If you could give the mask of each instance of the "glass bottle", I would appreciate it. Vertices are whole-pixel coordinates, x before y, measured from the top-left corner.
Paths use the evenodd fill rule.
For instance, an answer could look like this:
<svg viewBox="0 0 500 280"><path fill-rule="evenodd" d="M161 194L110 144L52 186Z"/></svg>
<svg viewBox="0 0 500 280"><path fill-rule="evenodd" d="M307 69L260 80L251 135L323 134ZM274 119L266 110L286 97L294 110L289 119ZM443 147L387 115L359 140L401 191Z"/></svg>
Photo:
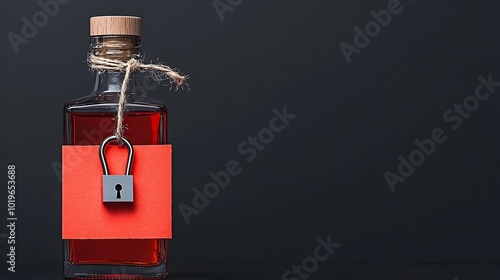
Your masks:
<svg viewBox="0 0 500 280"><path fill-rule="evenodd" d="M121 239L111 240L64 240L64 273L67 278L95 278L108 279L130 277L164 278L167 274L167 239ZM108 71L97 71L93 91L88 95L67 103L64 107L64 145L99 145L108 136L113 135L119 95L124 77L124 72L106 70ZM165 105L158 101L147 97L143 89L139 86L138 81L139 74L132 73L129 81L124 116L124 135L133 145L167 144L167 110ZM93 17L91 21L91 39L90 52L96 56L127 61L133 57L140 57L141 42L139 32L140 18L132 17ZM115 31L123 26L123 21L127 21L132 32Z"/></svg>

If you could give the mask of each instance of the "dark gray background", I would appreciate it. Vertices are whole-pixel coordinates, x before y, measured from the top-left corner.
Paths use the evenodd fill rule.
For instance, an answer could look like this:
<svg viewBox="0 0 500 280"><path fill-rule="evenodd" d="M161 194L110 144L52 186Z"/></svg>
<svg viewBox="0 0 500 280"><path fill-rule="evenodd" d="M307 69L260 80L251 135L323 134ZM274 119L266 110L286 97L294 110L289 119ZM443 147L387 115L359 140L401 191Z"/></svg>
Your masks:
<svg viewBox="0 0 500 280"><path fill-rule="evenodd" d="M455 132L442 118L442 113L474 92L478 76L492 74L494 80L500 80L499 1L401 1L403 9L348 65L338 45L343 41L352 45L355 25L361 27L373 19L369 12L386 8L388 1L285 1L245 0L220 20L212 1L73 1L60 7L60 12L15 54L7 37L8 32L20 34L23 16L30 18L40 9L36 1L1 0L0 4L1 112L1 169L7 174L7 164L17 164L17 274L7 273L5 239L0 244L0 277L56 278L61 274L60 183L50 164L60 160L63 103L90 92L93 80L85 62L88 45L88 20L90 16L111 14L138 15L143 18L143 49L147 57L177 67L190 75L191 93L159 87L149 92L150 96L163 101L169 107L169 140L174 146L174 238L170 245L169 259L173 277L193 273L216 275L242 275L259 271L274 279L280 279L283 272L312 254L317 238L331 235L333 241L342 244L311 278L336 276L342 279L498 279L500 254L500 192L498 115L500 98L493 93ZM187 226L178 210L178 203L191 203L193 188L201 189L210 179L208 172L221 170L230 159L241 161L244 170ZM399 154L405 157L415 148L414 139L428 138L436 126L444 129L449 137L407 180L391 192L382 174L387 170L396 172ZM273 115L272 109L284 107L297 116L251 163L246 164L235 148L244 140L266 126ZM0 219L5 220L7 192L0 196Z"/></svg>

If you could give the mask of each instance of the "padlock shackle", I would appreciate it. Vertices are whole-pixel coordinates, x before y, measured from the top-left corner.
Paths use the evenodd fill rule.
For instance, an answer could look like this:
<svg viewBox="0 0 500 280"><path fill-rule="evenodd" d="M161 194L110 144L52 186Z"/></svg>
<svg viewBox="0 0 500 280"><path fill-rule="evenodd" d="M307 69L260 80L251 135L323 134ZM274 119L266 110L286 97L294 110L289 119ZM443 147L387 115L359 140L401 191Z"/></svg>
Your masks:
<svg viewBox="0 0 500 280"><path fill-rule="evenodd" d="M105 152L105 148L109 142L118 140L116 136L112 135L103 140L103 141L100 146L99 153L103 170L104 175L109 175L109 170L107 165L107 161L104 152ZM122 137L123 144L124 142L127 147L128 151L128 158L125 175L130 175L134 152L133 147L129 140L124 137Z"/></svg>

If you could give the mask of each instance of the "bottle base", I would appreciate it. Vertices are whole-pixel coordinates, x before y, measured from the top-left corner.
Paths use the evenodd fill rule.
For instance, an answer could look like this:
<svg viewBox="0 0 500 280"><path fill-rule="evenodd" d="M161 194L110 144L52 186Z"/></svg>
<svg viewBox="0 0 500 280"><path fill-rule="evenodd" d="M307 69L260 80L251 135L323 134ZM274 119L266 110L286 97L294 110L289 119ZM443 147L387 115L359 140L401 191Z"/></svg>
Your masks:
<svg viewBox="0 0 500 280"><path fill-rule="evenodd" d="M117 265L74 265L70 263L65 263L64 270L64 276L68 279L167 279L167 264L160 264L156 266L141 267L137 266Z"/></svg>

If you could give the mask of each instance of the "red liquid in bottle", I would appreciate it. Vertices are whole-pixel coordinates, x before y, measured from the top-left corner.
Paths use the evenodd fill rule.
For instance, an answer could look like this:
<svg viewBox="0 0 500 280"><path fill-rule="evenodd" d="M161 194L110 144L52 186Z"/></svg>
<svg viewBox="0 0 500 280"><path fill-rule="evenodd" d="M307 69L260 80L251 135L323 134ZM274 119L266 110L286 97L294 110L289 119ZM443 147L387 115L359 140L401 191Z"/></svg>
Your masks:
<svg viewBox="0 0 500 280"><path fill-rule="evenodd" d="M76 264L132 264L142 266L151 266L158 265L166 255L167 241L160 239L120 239L116 240L69 240L70 258L71 263ZM105 138L113 134L115 126L115 113L84 113L66 112L67 129L66 136L66 145L100 145ZM166 143L166 111L156 110L156 112L126 112L124 116L124 136L134 145L161 144Z"/></svg>

